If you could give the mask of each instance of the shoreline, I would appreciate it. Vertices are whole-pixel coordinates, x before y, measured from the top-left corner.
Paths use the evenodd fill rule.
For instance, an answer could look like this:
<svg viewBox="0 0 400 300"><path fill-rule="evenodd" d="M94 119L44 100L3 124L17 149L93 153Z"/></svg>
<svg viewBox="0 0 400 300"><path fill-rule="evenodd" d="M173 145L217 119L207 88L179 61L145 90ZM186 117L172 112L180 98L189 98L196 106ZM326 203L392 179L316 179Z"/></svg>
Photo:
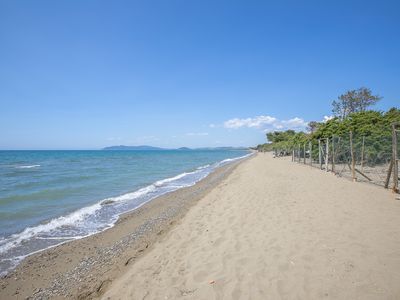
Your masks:
<svg viewBox="0 0 400 300"><path fill-rule="evenodd" d="M192 166L188 169L184 170L180 170L176 173L171 173L164 178L155 178L145 181L134 190L119 193L102 197L96 197L102 199L91 203L87 203L75 208L71 211L67 211L60 215L43 216L42 221L31 224L21 228L16 232L2 238L0 242L0 278L3 277L17 266L26 257L65 243L71 241L87 237L113 227L121 215L134 210L146 203L158 197L185 187L192 186L220 167L251 155L250 150L239 154L240 156L218 160L216 162L198 166ZM75 225L77 221L80 225ZM18 187L14 190L18 191Z"/></svg>
<svg viewBox="0 0 400 300"><path fill-rule="evenodd" d="M38 299L47 297L90 298L99 297L110 283L114 280L125 267L129 265L140 256L169 230L188 210L195 203L210 191L242 162L253 156L249 156L220 167L192 186L182 188L155 198L145 203L133 210L120 215L114 226L96 234L84 238L66 242L30 255L22 260L16 267L0 280L0 296L6 298Z"/></svg>

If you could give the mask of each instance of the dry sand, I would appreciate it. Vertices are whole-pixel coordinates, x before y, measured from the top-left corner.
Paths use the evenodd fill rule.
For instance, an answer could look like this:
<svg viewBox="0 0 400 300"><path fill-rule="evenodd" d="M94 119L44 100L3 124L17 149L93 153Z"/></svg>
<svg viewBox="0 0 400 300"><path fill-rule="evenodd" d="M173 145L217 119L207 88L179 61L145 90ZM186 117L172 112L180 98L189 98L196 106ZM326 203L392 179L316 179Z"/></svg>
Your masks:
<svg viewBox="0 0 400 300"><path fill-rule="evenodd" d="M391 192L376 186L352 182L307 166L295 164L286 159L273 159L270 154L260 154L242 163L214 189L203 197L168 233L157 242L138 260L125 270L123 275L112 283L103 298L108 299L348 299L400 299L400 203Z"/></svg>

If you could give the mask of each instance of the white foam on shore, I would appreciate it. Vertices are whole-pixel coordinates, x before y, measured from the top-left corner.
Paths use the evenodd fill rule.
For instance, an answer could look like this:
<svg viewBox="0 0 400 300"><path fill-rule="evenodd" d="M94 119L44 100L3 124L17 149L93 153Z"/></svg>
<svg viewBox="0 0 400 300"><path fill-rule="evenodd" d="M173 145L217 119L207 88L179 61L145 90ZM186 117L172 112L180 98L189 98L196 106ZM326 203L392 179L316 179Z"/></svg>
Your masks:
<svg viewBox="0 0 400 300"><path fill-rule="evenodd" d="M131 200L138 198L156 190L156 187L153 183L152 185L147 186L138 190L134 192L124 194L119 196L107 198L101 201L100 204L105 204L108 202L114 203L115 202L119 202Z"/></svg>
<svg viewBox="0 0 400 300"><path fill-rule="evenodd" d="M238 160L243 159L252 155L254 154L252 153L248 153L250 154L247 154L243 156L232 158L225 159L218 163L217 165L220 166L224 164Z"/></svg>
<svg viewBox="0 0 400 300"><path fill-rule="evenodd" d="M33 227L26 227L23 231L19 233L13 234L8 238L4 239L2 242L7 241L2 245L0 247L0 254L5 252L27 240L38 235L38 234L47 233L59 227L71 225L75 225L85 217L85 216L90 215L101 208L100 202L90 206L84 207L70 214L53 219L47 223L38 225Z"/></svg>
<svg viewBox="0 0 400 300"><path fill-rule="evenodd" d="M189 176L187 175L192 175L200 172L203 169L197 169L197 171L189 172L185 172L173 177L157 181L153 184L157 187L159 187L171 182L176 181L183 178ZM182 187L186 186L187 185L182 185Z"/></svg>
<svg viewBox="0 0 400 300"><path fill-rule="evenodd" d="M208 165L201 166L196 169L199 170L200 170L210 167L210 164L206 164Z"/></svg>
<svg viewBox="0 0 400 300"><path fill-rule="evenodd" d="M134 192L121 195L120 196L107 198L90 206L84 207L73 212L65 216L61 216L51 220L47 223L25 228L22 232L13 234L7 238L0 239L0 254L4 253L26 241L32 238L41 239L52 239L56 240L61 239L77 239L73 236L69 237L39 237L37 235L49 233L61 227L70 226L75 226L79 225L79 222L83 221L85 217L92 215L103 207L105 203L110 202L110 204L132 200L138 198L156 190L156 185L150 185ZM103 225L107 228L113 225L117 218L111 223ZM76 238L81 238L88 235L79 236Z"/></svg>

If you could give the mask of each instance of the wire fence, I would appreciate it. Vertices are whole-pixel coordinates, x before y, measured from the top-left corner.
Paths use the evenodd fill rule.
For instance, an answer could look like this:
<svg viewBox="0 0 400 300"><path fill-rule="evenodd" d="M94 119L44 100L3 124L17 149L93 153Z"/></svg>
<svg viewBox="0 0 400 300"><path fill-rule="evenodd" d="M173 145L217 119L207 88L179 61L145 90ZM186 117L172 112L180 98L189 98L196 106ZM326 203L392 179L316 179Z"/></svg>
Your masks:
<svg viewBox="0 0 400 300"><path fill-rule="evenodd" d="M297 144L292 150L292 161L312 166L328 172L332 172L339 176L348 178L354 181L359 181L371 183L393 189L394 192L399 192L399 170L400 144L400 133L399 126L393 125L391 134L385 136L363 135L357 135L350 131L346 134L339 136L334 136L317 140L313 139L301 144Z"/></svg>

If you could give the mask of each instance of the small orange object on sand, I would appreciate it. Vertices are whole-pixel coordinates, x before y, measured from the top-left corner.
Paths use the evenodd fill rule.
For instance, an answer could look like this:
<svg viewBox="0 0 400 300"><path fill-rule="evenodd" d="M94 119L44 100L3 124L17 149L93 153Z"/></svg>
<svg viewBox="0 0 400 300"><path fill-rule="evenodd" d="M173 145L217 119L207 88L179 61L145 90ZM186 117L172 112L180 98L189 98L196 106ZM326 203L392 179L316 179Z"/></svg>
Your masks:
<svg viewBox="0 0 400 300"><path fill-rule="evenodd" d="M215 282L216 281L213 280L209 281L209 284L214 284Z"/></svg>

